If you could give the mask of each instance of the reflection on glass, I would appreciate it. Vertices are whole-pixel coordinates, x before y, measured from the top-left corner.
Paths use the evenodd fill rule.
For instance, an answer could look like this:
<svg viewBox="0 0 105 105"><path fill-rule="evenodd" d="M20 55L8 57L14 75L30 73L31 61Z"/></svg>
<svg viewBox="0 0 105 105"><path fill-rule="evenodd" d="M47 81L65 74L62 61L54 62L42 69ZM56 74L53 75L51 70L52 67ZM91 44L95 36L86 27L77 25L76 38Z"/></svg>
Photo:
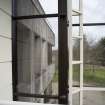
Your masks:
<svg viewBox="0 0 105 105"><path fill-rule="evenodd" d="M55 104L53 105L58 104L58 100L56 99L52 99L46 100L45 98L44 103L51 104Z"/></svg>
<svg viewBox="0 0 105 105"><path fill-rule="evenodd" d="M80 58L80 40L78 39L74 39L73 42L73 60L78 60L79 62Z"/></svg>
<svg viewBox="0 0 105 105"><path fill-rule="evenodd" d="M79 87L80 85L80 65L73 65L73 86Z"/></svg>

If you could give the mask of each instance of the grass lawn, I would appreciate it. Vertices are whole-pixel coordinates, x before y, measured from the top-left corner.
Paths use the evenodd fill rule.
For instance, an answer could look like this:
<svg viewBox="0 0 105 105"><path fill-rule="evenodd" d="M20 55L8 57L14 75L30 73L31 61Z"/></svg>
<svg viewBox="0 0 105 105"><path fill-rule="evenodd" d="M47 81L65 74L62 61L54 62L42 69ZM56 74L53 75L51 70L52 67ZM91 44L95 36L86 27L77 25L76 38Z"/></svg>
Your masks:
<svg viewBox="0 0 105 105"><path fill-rule="evenodd" d="M99 70L95 70L94 72L90 70L84 70L84 83L86 83L98 86L105 86L105 70L101 69Z"/></svg>
<svg viewBox="0 0 105 105"><path fill-rule="evenodd" d="M84 83L89 85L96 86L101 86L99 87L105 86L105 68L95 68L94 73L91 69L87 68L89 69L86 68L86 71L84 68ZM78 82L80 77L79 74L80 74L79 69L75 68L77 69L74 69L73 76L73 80ZM58 80L58 73L57 69L53 80L55 82L59 81Z"/></svg>
<svg viewBox="0 0 105 105"><path fill-rule="evenodd" d="M84 84L86 84L94 86L102 86L100 87L105 86L105 68L98 68L98 67L94 69L94 71L89 68L84 68ZM80 77L79 75L80 73L79 74L79 69L75 68L77 69L74 69L73 76L74 77L74 81L78 81Z"/></svg>

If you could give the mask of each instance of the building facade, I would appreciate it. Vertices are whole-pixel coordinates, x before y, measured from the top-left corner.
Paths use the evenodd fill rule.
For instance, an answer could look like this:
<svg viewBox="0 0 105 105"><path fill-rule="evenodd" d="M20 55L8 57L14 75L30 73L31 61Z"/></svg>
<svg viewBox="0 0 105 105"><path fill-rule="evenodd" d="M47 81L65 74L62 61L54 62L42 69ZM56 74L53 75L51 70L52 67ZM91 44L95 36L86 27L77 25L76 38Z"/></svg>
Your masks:
<svg viewBox="0 0 105 105"><path fill-rule="evenodd" d="M54 46L55 42L55 37L53 32L45 19L30 19L14 20L13 16L14 17L21 16L34 15L45 14L38 0L0 0L0 49L1 47L0 56L0 83L1 81L0 90L0 100L13 100L13 95L17 93L41 94L51 94L51 83L54 73L54 64L52 64L52 46ZM40 99L26 98L20 97L18 95L17 100L23 101L27 101L40 102L44 100Z"/></svg>

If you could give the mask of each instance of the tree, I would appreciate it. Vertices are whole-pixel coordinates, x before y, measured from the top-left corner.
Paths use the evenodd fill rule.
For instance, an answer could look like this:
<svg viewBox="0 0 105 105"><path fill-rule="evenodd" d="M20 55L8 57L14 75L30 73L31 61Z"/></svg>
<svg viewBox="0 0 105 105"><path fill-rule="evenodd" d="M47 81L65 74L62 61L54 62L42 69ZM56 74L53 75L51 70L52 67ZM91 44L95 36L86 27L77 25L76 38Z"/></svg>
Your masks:
<svg viewBox="0 0 105 105"><path fill-rule="evenodd" d="M97 63L99 63L103 66L105 66L105 37L103 38L101 38L96 45L93 50L94 50L95 55L93 55Z"/></svg>
<svg viewBox="0 0 105 105"><path fill-rule="evenodd" d="M91 44L90 46L91 42L90 44L89 41L87 39L86 35L84 35L84 39L83 44L84 48L83 46L84 51L83 49L84 55L84 63L90 63L91 61L90 53L91 49Z"/></svg>
<svg viewBox="0 0 105 105"><path fill-rule="evenodd" d="M91 47L90 49L90 44L87 39L86 35L84 35L84 39L83 43L84 45L84 49L83 47L84 51L83 50L84 54L84 63L86 63L90 62L90 51ZM74 60L79 60L80 58L80 40L75 40L73 44L73 56Z"/></svg>

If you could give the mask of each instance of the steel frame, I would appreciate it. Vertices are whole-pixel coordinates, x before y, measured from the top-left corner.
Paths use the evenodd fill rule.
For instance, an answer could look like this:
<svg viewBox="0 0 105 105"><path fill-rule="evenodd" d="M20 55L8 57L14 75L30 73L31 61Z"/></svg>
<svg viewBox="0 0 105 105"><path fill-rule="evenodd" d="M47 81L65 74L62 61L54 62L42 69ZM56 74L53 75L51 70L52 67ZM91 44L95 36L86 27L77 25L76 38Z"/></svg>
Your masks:
<svg viewBox="0 0 105 105"><path fill-rule="evenodd" d="M83 23L83 26L105 26L105 23ZM74 24L71 26L80 26L80 24Z"/></svg>
<svg viewBox="0 0 105 105"><path fill-rule="evenodd" d="M63 96L64 97L63 99L59 99L59 104L63 104L67 105L68 103L68 98L69 92L68 87L69 89L68 80L68 68L69 70L68 65L69 61L68 60L68 27L67 12L67 0L58 0L58 14L65 14L65 18L63 18L59 17L58 20L58 78L59 76L58 83L58 90L59 88L58 92L59 96Z"/></svg>
<svg viewBox="0 0 105 105"><path fill-rule="evenodd" d="M47 95L35 94L23 93L15 93L15 96L25 97L34 98L43 98L52 99L56 99L63 98L56 95Z"/></svg>
<svg viewBox="0 0 105 105"><path fill-rule="evenodd" d="M34 15L22 16L14 16L13 19L15 20L19 20L32 19L36 19L39 18L37 19L44 18L50 18L59 17L64 18L66 16L63 14L59 15L61 14L42 14L40 15Z"/></svg>
<svg viewBox="0 0 105 105"><path fill-rule="evenodd" d="M17 96L14 94L17 93L17 89L18 79L17 64L17 21L12 20L12 84L13 90L12 88L13 92L13 100L16 101L17 101ZM12 0L12 16L16 16L16 10L17 12L16 7L16 0Z"/></svg>

